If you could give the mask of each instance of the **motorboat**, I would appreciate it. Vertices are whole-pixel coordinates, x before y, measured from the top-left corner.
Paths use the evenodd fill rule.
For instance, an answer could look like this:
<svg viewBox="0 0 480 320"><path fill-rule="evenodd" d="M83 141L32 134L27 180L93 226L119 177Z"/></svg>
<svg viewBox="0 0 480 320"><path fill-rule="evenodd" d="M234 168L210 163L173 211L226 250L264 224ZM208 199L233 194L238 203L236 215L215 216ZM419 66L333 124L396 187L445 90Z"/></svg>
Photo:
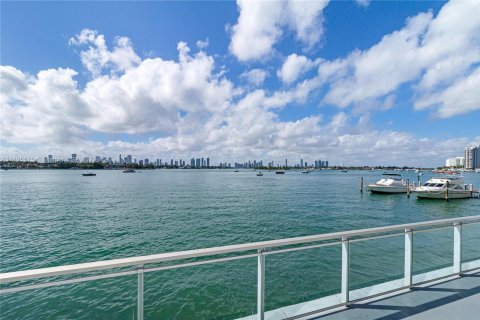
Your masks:
<svg viewBox="0 0 480 320"><path fill-rule="evenodd" d="M122 171L124 172L122 173L133 173L137 172L133 169L126 169Z"/></svg>
<svg viewBox="0 0 480 320"><path fill-rule="evenodd" d="M474 192L477 192L471 184L464 184L463 177L458 175L449 173L449 176L434 177L430 179L425 183L421 186L414 188L413 191L418 198L445 199L451 199L468 198L472 197Z"/></svg>
<svg viewBox="0 0 480 320"><path fill-rule="evenodd" d="M401 175L396 173L384 173L381 180L377 181L376 183L367 185L368 190L373 193L386 194L403 193L407 193L407 181L403 179Z"/></svg>
<svg viewBox="0 0 480 320"><path fill-rule="evenodd" d="M239 172L239 170L237 169L235 169L234 172Z"/></svg>
<svg viewBox="0 0 480 320"><path fill-rule="evenodd" d="M308 174L311 172L309 170L305 170L301 172L304 174Z"/></svg>
<svg viewBox="0 0 480 320"><path fill-rule="evenodd" d="M96 173L88 172L86 173L82 173L82 176L96 176Z"/></svg>
<svg viewBox="0 0 480 320"><path fill-rule="evenodd" d="M285 174L285 171L281 170L279 170L274 172L277 174Z"/></svg>
<svg viewBox="0 0 480 320"><path fill-rule="evenodd" d="M256 175L259 176L263 176L263 173L261 172L257 172Z"/></svg>

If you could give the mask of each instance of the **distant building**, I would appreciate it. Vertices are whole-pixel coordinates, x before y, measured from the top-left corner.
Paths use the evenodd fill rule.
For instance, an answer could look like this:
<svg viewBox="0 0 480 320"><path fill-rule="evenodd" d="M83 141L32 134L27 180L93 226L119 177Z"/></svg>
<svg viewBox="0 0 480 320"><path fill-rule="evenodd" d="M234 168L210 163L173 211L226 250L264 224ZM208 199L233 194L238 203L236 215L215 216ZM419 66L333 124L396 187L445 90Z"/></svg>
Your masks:
<svg viewBox="0 0 480 320"><path fill-rule="evenodd" d="M202 159L198 158L196 160L196 167L199 168L201 167L201 160Z"/></svg>
<svg viewBox="0 0 480 320"><path fill-rule="evenodd" d="M191 158L191 162L190 165L193 169L195 166L195 159L193 158Z"/></svg>
<svg viewBox="0 0 480 320"><path fill-rule="evenodd" d="M206 160L207 168L211 167L210 166L210 158L207 158Z"/></svg>
<svg viewBox="0 0 480 320"><path fill-rule="evenodd" d="M467 147L465 149L465 169L480 169L480 148L477 144L477 146Z"/></svg>
<svg viewBox="0 0 480 320"><path fill-rule="evenodd" d="M457 157L453 158L450 158L446 159L445 166L448 167L464 167L465 165L465 157Z"/></svg>

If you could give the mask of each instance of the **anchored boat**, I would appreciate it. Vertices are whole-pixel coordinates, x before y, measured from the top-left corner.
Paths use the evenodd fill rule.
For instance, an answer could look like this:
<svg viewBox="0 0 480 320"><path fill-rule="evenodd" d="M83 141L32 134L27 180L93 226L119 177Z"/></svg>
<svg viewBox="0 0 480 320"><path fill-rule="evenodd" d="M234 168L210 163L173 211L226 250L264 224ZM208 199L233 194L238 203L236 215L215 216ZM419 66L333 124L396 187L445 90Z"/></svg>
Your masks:
<svg viewBox="0 0 480 320"><path fill-rule="evenodd" d="M86 173L82 173L82 176L96 176L96 173L88 172Z"/></svg>
<svg viewBox="0 0 480 320"><path fill-rule="evenodd" d="M469 184L470 185L464 184L463 176L453 175L449 176L439 177L434 177L429 180L422 186L417 187L413 189L414 192L418 198L445 199L449 199L470 198L478 191L474 190L473 185Z"/></svg>
<svg viewBox="0 0 480 320"><path fill-rule="evenodd" d="M382 175L382 179L373 184L370 184L367 186L370 192L375 193L384 194L407 193L407 184L406 180L404 180L400 174L392 173L385 173Z"/></svg>

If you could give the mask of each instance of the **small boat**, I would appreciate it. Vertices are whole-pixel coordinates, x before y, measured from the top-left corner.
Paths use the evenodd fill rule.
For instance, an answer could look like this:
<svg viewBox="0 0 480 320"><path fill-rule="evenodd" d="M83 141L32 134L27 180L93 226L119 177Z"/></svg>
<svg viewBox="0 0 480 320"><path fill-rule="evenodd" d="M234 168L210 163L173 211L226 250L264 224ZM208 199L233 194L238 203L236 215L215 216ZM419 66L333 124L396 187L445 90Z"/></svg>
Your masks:
<svg viewBox="0 0 480 320"><path fill-rule="evenodd" d="M259 176L263 176L263 173L261 172L257 172L256 175Z"/></svg>
<svg viewBox="0 0 480 320"><path fill-rule="evenodd" d="M444 199L451 199L468 198L472 197L474 193L479 191L474 190L473 185L464 184L463 177L452 173L448 173L449 176L435 177L428 180L424 185L414 188L413 191L416 194L417 198Z"/></svg>
<svg viewBox="0 0 480 320"><path fill-rule="evenodd" d="M122 173L133 173L137 172L133 169L126 169L122 171L124 172Z"/></svg>
<svg viewBox="0 0 480 320"><path fill-rule="evenodd" d="M344 172L345 173L349 171L345 170L341 170L341 172Z"/></svg>
<svg viewBox="0 0 480 320"><path fill-rule="evenodd" d="M89 172L85 173L82 173L82 176L96 176L96 174L94 173Z"/></svg>
<svg viewBox="0 0 480 320"><path fill-rule="evenodd" d="M234 172L239 172L239 170L237 169L235 169Z"/></svg>
<svg viewBox="0 0 480 320"><path fill-rule="evenodd" d="M311 172L309 170L305 170L301 172L304 174L308 174Z"/></svg>
<svg viewBox="0 0 480 320"><path fill-rule="evenodd" d="M382 194L407 193L407 184L405 180L403 180L401 174L391 173L384 173L381 180L377 181L376 183L367 185L368 190L372 193Z"/></svg>
<svg viewBox="0 0 480 320"><path fill-rule="evenodd" d="M285 174L285 171L281 170L279 170L274 172L277 174Z"/></svg>

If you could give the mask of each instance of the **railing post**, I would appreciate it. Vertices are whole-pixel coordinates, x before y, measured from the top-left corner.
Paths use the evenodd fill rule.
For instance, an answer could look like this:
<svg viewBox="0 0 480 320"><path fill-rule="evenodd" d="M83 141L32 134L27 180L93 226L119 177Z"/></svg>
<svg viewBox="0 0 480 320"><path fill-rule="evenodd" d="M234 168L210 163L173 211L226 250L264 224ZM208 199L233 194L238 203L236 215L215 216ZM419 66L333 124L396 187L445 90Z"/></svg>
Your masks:
<svg viewBox="0 0 480 320"><path fill-rule="evenodd" d="M461 275L462 273L462 224L458 222L454 222L454 240L453 261L453 269L454 273Z"/></svg>
<svg viewBox="0 0 480 320"><path fill-rule="evenodd" d="M265 307L264 303L265 287L265 257L264 253L265 249L262 249L258 250L258 264L257 293L257 312L258 320L264 320L264 312Z"/></svg>
<svg viewBox="0 0 480 320"><path fill-rule="evenodd" d="M143 320L144 316L144 270L143 265L139 266L137 270L138 272L137 295L137 319L139 320Z"/></svg>
<svg viewBox="0 0 480 320"><path fill-rule="evenodd" d="M405 229L405 247L404 268L404 285L410 287L412 286L412 278L413 256L413 233L412 229Z"/></svg>
<svg viewBox="0 0 480 320"><path fill-rule="evenodd" d="M349 300L349 242L348 238L342 238L342 267L341 290L341 302L347 304L348 304Z"/></svg>

